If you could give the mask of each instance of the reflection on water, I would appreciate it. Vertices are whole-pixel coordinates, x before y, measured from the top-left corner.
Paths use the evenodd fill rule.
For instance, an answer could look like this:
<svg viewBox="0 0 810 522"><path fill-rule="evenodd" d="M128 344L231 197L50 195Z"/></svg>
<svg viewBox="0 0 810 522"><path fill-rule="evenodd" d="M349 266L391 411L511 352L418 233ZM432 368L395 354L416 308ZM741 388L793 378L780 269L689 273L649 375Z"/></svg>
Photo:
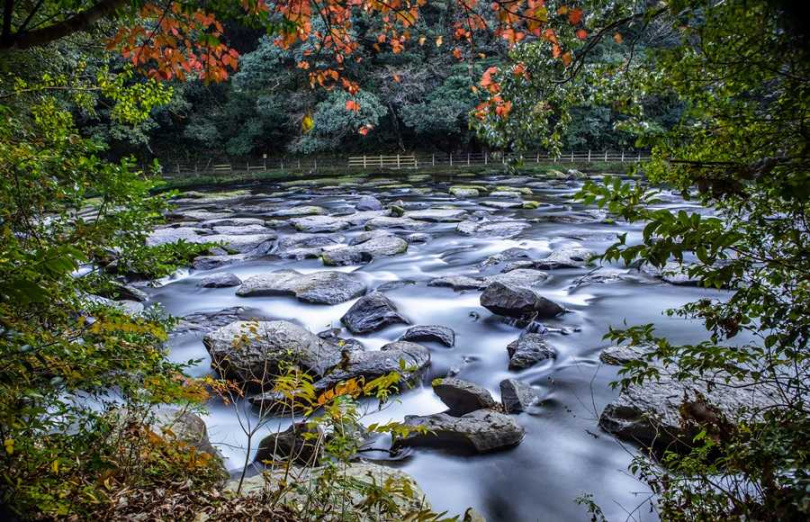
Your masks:
<svg viewBox="0 0 810 522"><path fill-rule="evenodd" d="M354 301L331 306L307 305L291 297L237 298L234 288L203 289L196 286L200 278L226 270L242 278L287 267L303 272L331 269L356 272L371 290L386 282L410 280L416 283L385 292L413 324L441 324L456 330L455 348L428 343L433 361L422 388L407 391L382 411L369 414L368 423L402 418L407 414L431 414L446 409L429 387L430 379L450 372L488 388L497 399L501 379L514 376L541 388L544 399L542 406L517 417L527 434L522 444L512 450L488 455L463 456L432 449L417 449L404 459L391 463L415 477L436 509L459 514L472 505L490 520L525 521L588 520L586 510L573 501L581 494L592 493L610 519L622 520L642 503L638 516L647 521L655 518L643 504L650 493L626 471L635 451L599 430L596 420L604 405L616 396L608 384L616 378L616 368L600 365L598 358L609 325L657 323L660 331L676 342L696 341L700 333L699 325L662 315L662 311L706 295L721 296L719 292L670 285L640 277L606 284L574 285L590 268L553 270L541 293L571 311L545 325L551 328L567 327L570 335L548 334L559 357L518 373L508 371L506 346L520 335L520 329L508 325L479 305L479 292L425 286L431 278L450 275L489 275L500 272L502 264L479 271L480 262L513 246L528 249L534 258L541 258L560 246L582 246L601 252L618 233L628 233L628 242L639 241L641 227L600 222L568 223L538 221L511 240L460 235L454 223L433 223L423 231L433 238L425 244L411 244L404 255L377 259L365 266L324 268L319 260L286 260L271 256L203 272L183 273L151 291L151 298L176 317L243 305L257 316L295 321L314 332L340 326L340 318ZM265 216L273 209L305 204L322 206L332 213L345 213L362 194L374 194L386 204L400 199L412 208L451 205L470 211L490 210L493 216L530 221L549 213L565 215L583 211L567 199L578 188L571 183L534 181L531 199L546 203L536 210L500 210L483 207L478 199L457 200L446 195L447 183L421 185L433 191L427 195L409 195L407 191L380 193L366 186L332 190L300 189L290 196L278 196L279 186L252 186L254 197L239 202L247 211L228 203L242 217ZM245 437L232 408L212 403L207 420L212 441L219 445L233 469L240 467L244 457ZM198 332L173 337L170 358L179 361L202 359L192 372L200 376L210 371L210 360ZM398 338L407 327L399 324L370 335L355 336L370 351ZM350 239L363 231L360 227L339 233ZM280 235L295 233L290 227L277 227ZM671 197L671 206L684 205L677 197ZM267 425L272 430L288 421L279 421Z"/></svg>

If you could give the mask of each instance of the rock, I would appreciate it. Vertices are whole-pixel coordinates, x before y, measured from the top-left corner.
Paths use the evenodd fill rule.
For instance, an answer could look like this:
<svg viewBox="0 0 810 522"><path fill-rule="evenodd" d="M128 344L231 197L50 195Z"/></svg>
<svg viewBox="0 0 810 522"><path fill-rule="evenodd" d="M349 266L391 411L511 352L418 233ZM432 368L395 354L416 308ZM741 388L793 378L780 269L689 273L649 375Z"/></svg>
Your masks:
<svg viewBox="0 0 810 522"><path fill-rule="evenodd" d="M450 187L449 192L451 195L462 198L473 197L478 197L479 193L478 189L474 188L467 188L459 186L454 187Z"/></svg>
<svg viewBox="0 0 810 522"><path fill-rule="evenodd" d="M456 291L467 290L476 290L485 288L487 284L483 278L478 278L467 276L446 276L442 277L436 278L428 282L427 286L442 287L449 287Z"/></svg>
<svg viewBox="0 0 810 522"><path fill-rule="evenodd" d="M203 288L222 288L238 286L243 283L235 274L228 272L224 272L205 277L197 285Z"/></svg>
<svg viewBox="0 0 810 522"><path fill-rule="evenodd" d="M522 187L504 185L506 186L496 186L495 189L497 191L501 191L514 193L518 193L524 195L530 195L534 194L531 188L527 186L520 186Z"/></svg>
<svg viewBox="0 0 810 522"><path fill-rule="evenodd" d="M376 464L361 461L339 466L338 471L342 479L361 483L366 487L347 489L347 505L359 505L368 500L363 490L370 488L377 488L385 484L390 485L386 498L392 501L385 507L393 510L383 520L402 520L407 515L430 509L430 503L413 478L399 470ZM285 493L285 500L289 502L294 501L302 505L310 500L306 493L301 493L294 488L289 488L290 477L294 477L296 483L310 491L318 487L320 475L328 470L332 472L333 468L322 467L316 468L300 468L295 466L288 471L283 466L243 479L241 496L259 496L271 491L278 491L282 486L282 481L288 488ZM236 493L239 483L239 477L229 480L225 489ZM372 519L360 518L364 522Z"/></svg>
<svg viewBox="0 0 810 522"><path fill-rule="evenodd" d="M325 433L321 427L308 427L306 422L293 423L287 430L278 433L274 433L261 440L254 460L258 462L275 461L282 460L305 466L319 466L323 453Z"/></svg>
<svg viewBox="0 0 810 522"><path fill-rule="evenodd" d="M603 363L611 365L622 365L628 362L642 359L647 354L651 352L654 348L648 345L619 345L606 348L600 353L599 358Z"/></svg>
<svg viewBox="0 0 810 522"><path fill-rule="evenodd" d="M372 219L387 216L387 211L363 211L361 212L355 212L349 215L346 215L343 219L349 222L350 225L355 226L359 226L365 224Z"/></svg>
<svg viewBox="0 0 810 522"><path fill-rule="evenodd" d="M406 241L411 244L421 244L429 242L432 238L431 234L423 233L412 233L405 237Z"/></svg>
<svg viewBox="0 0 810 522"><path fill-rule="evenodd" d="M375 197L366 195L361 197L359 201L356 203L355 208L359 211L378 211L383 209L382 203Z"/></svg>
<svg viewBox="0 0 810 522"><path fill-rule="evenodd" d="M378 235L361 243L350 246L331 249L324 251L321 257L324 264L328 266L341 266L367 263L371 261L376 257L391 256L406 252L408 248L408 243L404 240L398 237L391 235Z"/></svg>
<svg viewBox="0 0 810 522"><path fill-rule="evenodd" d="M369 333L393 324L403 323L408 325L408 320L401 315L392 301L380 292L374 292L359 299L340 320L352 333L357 334Z"/></svg>
<svg viewBox="0 0 810 522"><path fill-rule="evenodd" d="M580 247L565 247L551 252L546 258L534 262L534 266L539 269L548 270L564 268L580 268L585 266L590 258L594 256L596 252Z"/></svg>
<svg viewBox="0 0 810 522"><path fill-rule="evenodd" d="M346 220L342 218L318 215L313 215L304 217L291 219L290 222L294 228L300 232L316 233L323 232L336 232L349 227L350 223Z"/></svg>
<svg viewBox="0 0 810 522"><path fill-rule="evenodd" d="M507 415L489 410L482 409L457 417L442 413L426 416L405 416L405 424L412 427L423 427L427 429L426 433L413 432L397 440L396 446L435 446L456 448L465 446L480 453L490 452L509 448L521 443L525 430Z"/></svg>
<svg viewBox="0 0 810 522"><path fill-rule="evenodd" d="M204 420L198 415L181 408L164 406L153 409L152 429L165 433L170 433L173 438L219 459L219 453L210 441Z"/></svg>
<svg viewBox="0 0 810 522"><path fill-rule="evenodd" d="M214 219L198 223L198 226L205 228L228 227L242 227L259 226L263 227L267 226L267 222L263 219L257 218L222 218L220 219Z"/></svg>
<svg viewBox="0 0 810 522"><path fill-rule="evenodd" d="M529 288L539 286L549 278L548 274L537 270L529 269L517 269L506 273L498 274L484 278L486 285L494 283L499 283L521 287Z"/></svg>
<svg viewBox="0 0 810 522"><path fill-rule="evenodd" d="M405 217L390 217L383 216L373 218L366 222L365 226L367 230L371 230L380 228L395 229L403 229L418 230L430 225L422 221L419 221Z"/></svg>
<svg viewBox="0 0 810 522"><path fill-rule="evenodd" d="M210 270L243 261L250 258L251 256L244 254L237 254L235 255L217 255L199 256L194 259L192 266L195 270Z"/></svg>
<svg viewBox="0 0 810 522"><path fill-rule="evenodd" d="M178 228L165 227L156 229L150 233L146 240L146 245L151 247L158 246L165 244L176 243L182 240L188 243L196 243L200 242L200 235L195 228L182 227Z"/></svg>
<svg viewBox="0 0 810 522"><path fill-rule="evenodd" d="M380 292L384 292L396 290L402 288L416 284L416 282L412 280L396 280L380 284L374 291Z"/></svg>
<svg viewBox="0 0 810 522"><path fill-rule="evenodd" d="M281 237L278 241L278 251L284 251L296 248L304 248L334 246L343 243L345 239L342 235L335 234L329 235L325 234L297 233Z"/></svg>
<svg viewBox="0 0 810 522"><path fill-rule="evenodd" d="M142 303L148 301L148 295L141 290L130 285L122 284L111 280L108 284L112 287L106 290L99 290L99 295L106 298L122 300L137 301Z"/></svg>
<svg viewBox="0 0 810 522"><path fill-rule="evenodd" d="M322 392L332 388L341 382L353 378L362 378L367 382L393 372L399 373L401 377L401 383L407 386L415 383L424 370L430 363L430 353L428 349L418 344L404 341L397 341L385 345L378 351L356 351L344 353L344 358L339 367L314 384L317 391Z"/></svg>
<svg viewBox="0 0 810 522"><path fill-rule="evenodd" d="M347 351L351 352L356 351L365 351L365 348L360 341L350 338L346 339L339 336L341 328L333 328L317 333L318 337L338 347L342 352Z"/></svg>
<svg viewBox="0 0 810 522"><path fill-rule="evenodd" d="M167 217L174 219L179 218L184 220L201 221L208 221L216 219L222 219L231 217L231 212L213 212L206 210L194 210L178 209L173 212L169 213Z"/></svg>
<svg viewBox="0 0 810 522"><path fill-rule="evenodd" d="M212 228L216 235L237 235L260 234L274 234L273 232L263 225L251 224L253 225L229 226L216 226Z"/></svg>
<svg viewBox="0 0 810 522"><path fill-rule="evenodd" d="M303 274L293 270L281 270L270 273L253 276L244 281L235 294L242 297L292 295L305 302L334 305L365 294L367 288L360 278L354 274L334 271Z"/></svg>
<svg viewBox="0 0 810 522"><path fill-rule="evenodd" d="M539 400L539 396L530 384L514 379L505 379L500 382L501 400L504 410L508 413L520 413L526 411L535 403Z"/></svg>
<svg viewBox="0 0 810 522"><path fill-rule="evenodd" d="M316 206L296 206L298 207L283 208L272 211L269 215L275 217L297 217L321 215L326 213L324 208Z"/></svg>
<svg viewBox="0 0 810 522"><path fill-rule="evenodd" d="M197 243L203 243L208 242L221 244L232 253L236 253L258 255L264 254L270 251L274 245L273 241L276 239L277 235L273 232L261 234L231 235L222 235L218 234L207 236L200 236Z"/></svg>
<svg viewBox="0 0 810 522"><path fill-rule="evenodd" d="M649 276L657 278L674 285L683 286L698 286L700 282L700 278L690 276L687 271L690 265L672 261L667 263L663 268L658 268L648 264L644 264L640 270Z"/></svg>
<svg viewBox="0 0 810 522"><path fill-rule="evenodd" d="M503 251L503 252L488 257L478 265L479 270L483 270L491 266L497 265L505 262L519 260L530 260L531 256L528 250L521 248L514 247Z"/></svg>
<svg viewBox="0 0 810 522"><path fill-rule="evenodd" d="M459 209L426 209L428 210L409 211L404 214L404 219L410 219L434 222L460 222L466 215L466 211Z"/></svg>
<svg viewBox="0 0 810 522"><path fill-rule="evenodd" d="M340 350L301 327L286 321L236 321L228 325L206 335L202 340L212 359L212 367L228 378L237 378L244 382L252 382L256 380L268 382L278 375L282 364L296 364L319 378L340 362Z"/></svg>
<svg viewBox="0 0 810 522"><path fill-rule="evenodd" d="M471 412L483 409L492 409L498 407L495 401L487 390L473 383L455 378L444 378L442 379L435 379L432 384L434 391L449 409L448 414L455 416L461 416Z"/></svg>
<svg viewBox="0 0 810 522"><path fill-rule="evenodd" d="M674 443L689 445L698 430L683 427L681 411L701 411L702 415L715 414L733 422L743 419L758 419L761 412L779 403L778 391L764 385L753 386L748 383L732 380L726 384L724 375L719 375L710 382L693 380L677 381L662 369L659 379L647 381L640 385L632 384L622 392L616 400L606 406L599 419L600 426L607 431L623 438L639 442L646 445L658 445L669 448Z"/></svg>
<svg viewBox="0 0 810 522"><path fill-rule="evenodd" d="M420 326L410 327L402 336L400 340L419 342L438 342L446 346L450 347L454 346L455 338L455 333L451 328L438 325Z"/></svg>
<svg viewBox="0 0 810 522"><path fill-rule="evenodd" d="M486 522L486 518L473 508L468 508L463 515L462 522Z"/></svg>
<svg viewBox="0 0 810 522"><path fill-rule="evenodd" d="M564 308L550 300L543 297L530 288L520 287L498 282L494 282L486 287L480 298L480 304L495 314L517 318L533 317L538 318L552 318L564 313Z"/></svg>
<svg viewBox="0 0 810 522"><path fill-rule="evenodd" d="M511 343L506 347L510 358L509 366L509 370L514 371L522 370L532 366L539 362L550 359L556 358L556 353L554 349L548 345L544 336L536 333L526 333L517 340Z"/></svg>
<svg viewBox="0 0 810 522"><path fill-rule="evenodd" d="M490 197L511 198L521 198L522 194L516 190L512 191L497 190L490 193L489 195Z"/></svg>
<svg viewBox="0 0 810 522"><path fill-rule="evenodd" d="M524 202L520 199L515 199L511 200L503 200L483 201L481 204L485 206L500 209L509 209L522 208Z"/></svg>
<svg viewBox="0 0 810 522"><path fill-rule="evenodd" d="M184 316L179 324L174 327L172 334L180 334L190 332L209 332L217 329L239 320L254 320L259 319L254 312L247 308L241 307L232 307L212 312L200 312L191 314Z"/></svg>
<svg viewBox="0 0 810 522"><path fill-rule="evenodd" d="M123 312L129 315L134 316L142 314L145 308L144 304L138 301L126 300L121 300L117 301L113 301L113 306L117 308Z"/></svg>
<svg viewBox="0 0 810 522"><path fill-rule="evenodd" d="M532 225L523 221L491 221L483 222L465 221L458 225L456 230L460 233L466 235L474 235L478 237L487 237L510 238L516 236Z"/></svg>

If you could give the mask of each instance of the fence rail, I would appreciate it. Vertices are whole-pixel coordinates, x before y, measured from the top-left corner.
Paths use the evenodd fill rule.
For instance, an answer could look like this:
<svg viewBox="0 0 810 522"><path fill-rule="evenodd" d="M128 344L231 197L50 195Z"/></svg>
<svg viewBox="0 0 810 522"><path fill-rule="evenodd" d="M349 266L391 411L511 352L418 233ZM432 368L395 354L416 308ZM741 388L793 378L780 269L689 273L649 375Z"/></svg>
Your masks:
<svg viewBox="0 0 810 522"><path fill-rule="evenodd" d="M164 163L164 175L171 177L238 174L272 171L319 172L339 169L368 170L415 170L439 167L461 168L503 164L520 161L524 164L601 163L635 163L649 160L649 151L571 151L556 155L552 155L547 152L516 154L506 154L494 152L439 154L398 154L319 157L311 156L300 157L264 158L225 163Z"/></svg>

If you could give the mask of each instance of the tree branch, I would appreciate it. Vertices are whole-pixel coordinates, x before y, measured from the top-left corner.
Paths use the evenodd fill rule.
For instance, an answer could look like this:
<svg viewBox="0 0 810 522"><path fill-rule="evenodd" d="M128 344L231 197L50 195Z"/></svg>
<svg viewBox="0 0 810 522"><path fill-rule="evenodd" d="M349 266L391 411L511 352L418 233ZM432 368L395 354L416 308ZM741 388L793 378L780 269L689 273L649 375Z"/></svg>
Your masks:
<svg viewBox="0 0 810 522"><path fill-rule="evenodd" d="M25 49L46 44L77 32L86 30L101 19L111 15L125 4L128 0L101 0L88 9L76 14L65 20L43 28L28 32L23 31L15 34L5 34L0 45L0 52L12 49ZM12 0L6 0L7 7ZM10 12L6 11L5 15L10 16Z"/></svg>

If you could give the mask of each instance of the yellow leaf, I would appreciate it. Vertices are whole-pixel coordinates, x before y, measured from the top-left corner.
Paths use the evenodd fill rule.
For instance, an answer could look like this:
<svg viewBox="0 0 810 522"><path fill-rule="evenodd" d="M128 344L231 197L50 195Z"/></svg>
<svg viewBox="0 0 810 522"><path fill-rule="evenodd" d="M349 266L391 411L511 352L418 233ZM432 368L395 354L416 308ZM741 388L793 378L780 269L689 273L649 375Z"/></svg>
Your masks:
<svg viewBox="0 0 810 522"><path fill-rule="evenodd" d="M58 460L54 460L52 463L51 468L53 472L54 473L58 473L59 469L59 462Z"/></svg>
<svg viewBox="0 0 810 522"><path fill-rule="evenodd" d="M4 446L5 450L8 455L13 455L14 451L14 439L8 438L4 440Z"/></svg>
<svg viewBox="0 0 810 522"><path fill-rule="evenodd" d="M301 127L304 134L308 133L314 126L314 121L311 115L307 113L302 120Z"/></svg>

